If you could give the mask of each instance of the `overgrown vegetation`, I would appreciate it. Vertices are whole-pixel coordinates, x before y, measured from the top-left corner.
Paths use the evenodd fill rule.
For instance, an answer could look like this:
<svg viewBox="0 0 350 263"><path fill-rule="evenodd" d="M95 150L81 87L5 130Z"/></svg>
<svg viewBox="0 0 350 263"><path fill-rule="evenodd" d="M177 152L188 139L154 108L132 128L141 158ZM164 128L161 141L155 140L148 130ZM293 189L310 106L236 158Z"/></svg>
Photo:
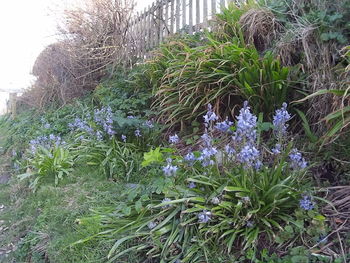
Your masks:
<svg viewBox="0 0 350 263"><path fill-rule="evenodd" d="M348 262L350 257L348 216L350 207L348 201L350 170L348 157L350 144L348 133L349 115L349 2L344 1L265 0L233 4L213 21L211 32L202 32L192 36L181 35L170 38L155 51L151 59L130 69L115 64L123 58L109 50L102 64L88 64L98 70L74 87L72 82L65 82L67 93L78 91L68 99L58 98L62 85L54 86L55 75L38 79L42 88L38 96L36 88L28 91L23 98L41 98L31 106L21 104L17 117L3 116L0 122L3 173L9 172L13 175L8 183L0 184L1 236L0 260L4 262L155 262L163 263L196 262L288 263L303 262ZM95 9L90 18L82 19L81 30L92 38L83 38L80 33L74 41L77 55L83 39L89 42L88 49L94 48L92 39L104 39L107 28L101 21L105 9ZM45 65L61 73L66 69L48 59ZM113 1L97 1L94 6L105 3L109 10L114 12ZM83 63L90 58L90 53L84 53L76 62ZM92 22L97 24L97 31L87 30ZM84 14L71 11L69 15L77 18ZM123 9L125 17L131 15Z"/></svg>

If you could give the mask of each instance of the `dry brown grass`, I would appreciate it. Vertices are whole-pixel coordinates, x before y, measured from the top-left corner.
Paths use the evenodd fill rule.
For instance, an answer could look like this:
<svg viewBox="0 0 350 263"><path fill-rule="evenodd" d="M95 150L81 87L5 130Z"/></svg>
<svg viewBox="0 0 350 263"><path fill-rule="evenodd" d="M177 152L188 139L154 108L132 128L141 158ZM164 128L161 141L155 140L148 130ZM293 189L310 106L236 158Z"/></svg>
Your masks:
<svg viewBox="0 0 350 263"><path fill-rule="evenodd" d="M250 44L254 44L257 50L261 51L265 50L270 47L272 43L277 36L281 30L281 25L277 20L274 15L270 10L261 8L257 9L252 9L248 10L245 14L243 14L239 21L240 25L242 26L242 30L244 34L245 41Z"/></svg>

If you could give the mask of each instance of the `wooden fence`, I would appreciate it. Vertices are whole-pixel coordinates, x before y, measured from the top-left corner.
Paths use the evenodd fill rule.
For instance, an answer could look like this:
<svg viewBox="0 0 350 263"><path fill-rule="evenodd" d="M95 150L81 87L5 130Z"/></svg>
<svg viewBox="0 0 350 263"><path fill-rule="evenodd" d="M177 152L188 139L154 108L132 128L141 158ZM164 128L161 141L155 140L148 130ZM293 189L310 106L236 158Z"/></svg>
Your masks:
<svg viewBox="0 0 350 263"><path fill-rule="evenodd" d="M140 58L144 58L153 48L157 46L167 37L172 34L181 32L191 34L201 31L205 28L210 28L210 24L209 22L218 11L219 13L222 8L227 7L230 2L240 2L243 0L158 0L142 12L138 12L135 18L132 18L128 33L129 35L129 43L127 49L137 57Z"/></svg>

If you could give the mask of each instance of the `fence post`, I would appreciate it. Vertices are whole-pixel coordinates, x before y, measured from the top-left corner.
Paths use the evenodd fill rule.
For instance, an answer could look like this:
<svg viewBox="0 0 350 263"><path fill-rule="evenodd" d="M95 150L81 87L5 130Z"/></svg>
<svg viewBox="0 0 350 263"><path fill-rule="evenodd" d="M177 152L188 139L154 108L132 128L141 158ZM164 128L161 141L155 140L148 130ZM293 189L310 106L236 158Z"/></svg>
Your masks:
<svg viewBox="0 0 350 263"><path fill-rule="evenodd" d="M220 10L222 11L225 7L225 0L220 0Z"/></svg>
<svg viewBox="0 0 350 263"><path fill-rule="evenodd" d="M165 31L164 33L164 37L167 37L168 36L170 32L169 31L169 20L168 22L169 16L169 0L165 0L165 7L164 22Z"/></svg>
<svg viewBox="0 0 350 263"><path fill-rule="evenodd" d="M144 11L142 15L141 29L142 39L141 38L142 44L142 59L144 59L144 57L146 50L146 28L147 30L146 10L148 9L144 8Z"/></svg>
<svg viewBox="0 0 350 263"><path fill-rule="evenodd" d="M16 103L17 99L17 93L9 93L9 103L11 114L12 119L14 119L16 116L16 109L17 101Z"/></svg>
<svg viewBox="0 0 350 263"><path fill-rule="evenodd" d="M159 10L159 0L157 0L157 1L154 7L153 17L154 25L154 37L155 35L154 47L156 47L159 43L159 29L160 25Z"/></svg>
<svg viewBox="0 0 350 263"><path fill-rule="evenodd" d="M186 19L187 21L186 16L187 12L186 8L187 10L186 0L182 0L182 25L183 33L187 33L186 32L185 28L186 29L187 22Z"/></svg>
<svg viewBox="0 0 350 263"><path fill-rule="evenodd" d="M211 18L212 20L215 15L216 13L216 0L211 0Z"/></svg>
<svg viewBox="0 0 350 263"><path fill-rule="evenodd" d="M204 27L207 27L208 25L208 0L203 0L203 23Z"/></svg>
<svg viewBox="0 0 350 263"><path fill-rule="evenodd" d="M195 29L197 33L199 31L200 19L200 0L196 0L196 22Z"/></svg>
<svg viewBox="0 0 350 263"><path fill-rule="evenodd" d="M176 0L176 12L175 16L176 24L176 32L174 33L178 33L180 29L180 0Z"/></svg>
<svg viewBox="0 0 350 263"><path fill-rule="evenodd" d="M189 34L192 35L193 33L193 0L189 0Z"/></svg>
<svg viewBox="0 0 350 263"><path fill-rule="evenodd" d="M145 20L146 26L146 42L147 54L148 52L151 48L151 40L150 42L151 36L150 38L151 34L150 30L151 26L151 21L150 8L150 4L148 7L148 10L146 14L146 22Z"/></svg>
<svg viewBox="0 0 350 263"><path fill-rule="evenodd" d="M162 43L163 42L164 34L164 3L165 2L161 1L158 3L160 4L159 9L159 43Z"/></svg>
<svg viewBox="0 0 350 263"><path fill-rule="evenodd" d="M173 34L174 32L174 1L176 0L171 0L171 6L170 21L170 34Z"/></svg>

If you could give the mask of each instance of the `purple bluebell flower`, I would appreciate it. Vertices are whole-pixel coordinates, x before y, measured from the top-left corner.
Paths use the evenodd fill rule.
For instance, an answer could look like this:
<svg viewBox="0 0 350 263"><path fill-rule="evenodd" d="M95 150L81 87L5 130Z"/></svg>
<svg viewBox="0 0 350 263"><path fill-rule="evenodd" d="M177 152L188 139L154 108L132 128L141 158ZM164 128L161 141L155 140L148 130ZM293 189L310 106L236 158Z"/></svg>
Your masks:
<svg viewBox="0 0 350 263"><path fill-rule="evenodd" d="M13 165L13 166L16 171L20 170L20 166L16 161Z"/></svg>
<svg viewBox="0 0 350 263"><path fill-rule="evenodd" d="M151 129L154 127L153 121L149 120L148 120L143 124L146 126Z"/></svg>
<svg viewBox="0 0 350 263"><path fill-rule="evenodd" d="M299 202L301 208L307 211L310 210L312 210L314 208L314 204L311 199L310 197L305 195Z"/></svg>
<svg viewBox="0 0 350 263"><path fill-rule="evenodd" d="M206 146L207 147L211 147L212 143L212 139L210 135L206 132L200 137L202 138L204 143Z"/></svg>
<svg viewBox="0 0 350 263"><path fill-rule="evenodd" d="M100 131L98 131L97 130L96 135L97 140L101 141L103 138L102 132Z"/></svg>
<svg viewBox="0 0 350 263"><path fill-rule="evenodd" d="M189 152L191 153L187 153L184 158L185 161L190 162L194 162L196 159L195 154L194 156L193 152Z"/></svg>
<svg viewBox="0 0 350 263"><path fill-rule="evenodd" d="M215 205L219 204L220 203L220 199L218 197L214 197L211 199L211 203Z"/></svg>
<svg viewBox="0 0 350 263"><path fill-rule="evenodd" d="M242 197L242 199L245 204L249 204L250 202L250 197L246 196Z"/></svg>
<svg viewBox="0 0 350 263"><path fill-rule="evenodd" d="M256 160L253 165L254 169L256 170L260 170L263 165L263 164L260 160Z"/></svg>
<svg viewBox="0 0 350 263"><path fill-rule="evenodd" d="M234 135L234 138L237 142L246 141L253 143L256 141L256 137L257 117L253 115L250 111L250 108L247 101L244 102L244 107L240 110L240 114L237 116L237 120L236 131Z"/></svg>
<svg viewBox="0 0 350 263"><path fill-rule="evenodd" d="M238 160L247 167L251 167L257 162L260 155L259 151L252 145L246 144L239 153L238 156Z"/></svg>
<svg viewBox="0 0 350 263"><path fill-rule="evenodd" d="M84 121L79 118L75 118L75 119L73 123L69 123L68 125L70 129L70 130L75 131L73 130L78 130L83 131L91 135L94 133L92 128L88 125L86 121Z"/></svg>
<svg viewBox="0 0 350 263"><path fill-rule="evenodd" d="M289 155L291 163L291 167L296 170L299 169L303 169L307 167L307 163L304 158L303 158L301 153L296 149L292 149Z"/></svg>
<svg viewBox="0 0 350 263"><path fill-rule="evenodd" d="M123 134L121 136L122 141L125 143L126 142L127 136Z"/></svg>
<svg viewBox="0 0 350 263"><path fill-rule="evenodd" d="M166 203L172 201L170 198L164 198L162 201L162 203ZM172 204L166 204L168 205L164 205L163 208L168 208L172 207Z"/></svg>
<svg viewBox="0 0 350 263"><path fill-rule="evenodd" d="M45 123L44 126L45 129L50 129L51 125L49 123Z"/></svg>
<svg viewBox="0 0 350 263"><path fill-rule="evenodd" d="M140 130L138 129L136 129L134 133L136 137L141 137L142 136Z"/></svg>
<svg viewBox="0 0 350 263"><path fill-rule="evenodd" d="M196 184L194 182L190 182L188 185L188 188L192 189L196 187Z"/></svg>
<svg viewBox="0 0 350 263"><path fill-rule="evenodd" d="M246 226L250 228L254 226L254 221L250 220L249 219L246 223Z"/></svg>
<svg viewBox="0 0 350 263"><path fill-rule="evenodd" d="M212 111L212 105L210 104L208 104L207 109L208 107L207 113L203 116L206 128L207 127L208 127L211 122L218 120L218 118L216 114Z"/></svg>
<svg viewBox="0 0 350 263"><path fill-rule="evenodd" d="M210 221L211 219L212 221L211 215L212 217L212 213L210 211L204 210L202 210L204 211L198 214L198 219L199 223L206 223Z"/></svg>
<svg viewBox="0 0 350 263"><path fill-rule="evenodd" d="M291 115L288 113L287 108L287 103L283 103L281 109L277 109L274 116L273 115L273 120L274 130L278 137L285 135L287 130L288 124L285 124L291 119Z"/></svg>
<svg viewBox="0 0 350 263"><path fill-rule="evenodd" d="M179 142L179 138L177 134L172 135L174 136L169 136L169 143L173 144L177 144Z"/></svg>
<svg viewBox="0 0 350 263"><path fill-rule="evenodd" d="M66 142L62 141L62 140L60 136L55 136L54 134L50 134L49 137L43 136L39 136L35 139L30 140L29 145L31 153L34 154L36 153L39 146L47 149L57 146L62 145Z"/></svg>
<svg viewBox="0 0 350 263"><path fill-rule="evenodd" d="M276 144L274 148L272 149L272 153L276 155L280 154L281 152L281 144Z"/></svg>
<svg viewBox="0 0 350 263"><path fill-rule="evenodd" d="M156 227L157 225L157 223L153 221L152 221L147 224L147 225L150 230Z"/></svg>
<svg viewBox="0 0 350 263"><path fill-rule="evenodd" d="M218 152L216 148L214 147L206 147L208 148L204 148L201 152L201 156L197 159L199 160L203 163L202 164L204 167L214 165L214 160L212 160L212 156L213 158L217 153Z"/></svg>
<svg viewBox="0 0 350 263"><path fill-rule="evenodd" d="M177 172L178 168L177 166L173 166L172 163L172 162L171 158L167 158L167 165L162 168L163 172L164 172L165 176L172 176L176 175L176 170Z"/></svg>
<svg viewBox="0 0 350 263"><path fill-rule="evenodd" d="M230 157L235 155L236 153L235 149L231 146L230 145L226 145L225 147L225 151Z"/></svg>
<svg viewBox="0 0 350 263"><path fill-rule="evenodd" d="M136 118L132 115L127 116L128 119L132 119Z"/></svg>
<svg viewBox="0 0 350 263"><path fill-rule="evenodd" d="M96 123L102 127L104 132L108 134L109 136L113 136L115 133L115 131L113 129L113 115L111 107L103 107L100 109L95 109L94 112L94 119Z"/></svg>
<svg viewBox="0 0 350 263"><path fill-rule="evenodd" d="M229 121L227 117L226 120L222 122L217 123L215 126L216 129L224 133L226 133L230 128L233 124L233 122Z"/></svg>

